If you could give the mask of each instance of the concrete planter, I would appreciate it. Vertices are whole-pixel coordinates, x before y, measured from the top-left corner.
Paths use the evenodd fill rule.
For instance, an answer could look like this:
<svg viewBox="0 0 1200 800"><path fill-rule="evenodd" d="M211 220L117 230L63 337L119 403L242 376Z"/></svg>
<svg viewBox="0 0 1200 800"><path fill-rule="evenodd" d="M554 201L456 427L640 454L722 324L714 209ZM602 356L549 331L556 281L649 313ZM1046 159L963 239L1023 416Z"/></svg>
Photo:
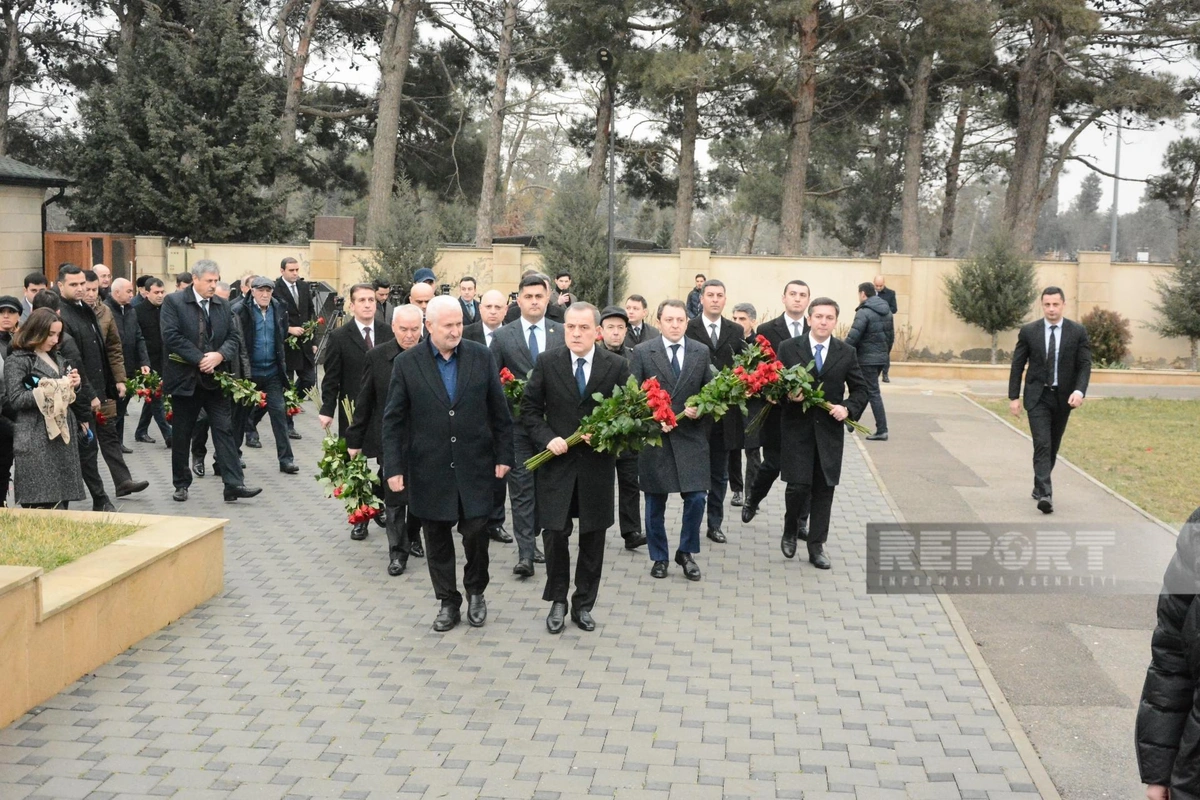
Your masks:
<svg viewBox="0 0 1200 800"><path fill-rule="evenodd" d="M895 377L967 381L1009 381L1010 364L982 364L903 362L893 361L889 369L890 375ZM1180 370L1114 369L1102 369L1092 368L1090 381L1093 384L1177 386L1200 386L1200 373Z"/></svg>
<svg viewBox="0 0 1200 800"><path fill-rule="evenodd" d="M78 679L217 594L223 587L223 539L226 520L142 515L102 515L91 512L18 511L9 513L52 514L65 521L104 518L142 526L137 532L47 574L37 567L0 566L0 706L0 728Z"/></svg>

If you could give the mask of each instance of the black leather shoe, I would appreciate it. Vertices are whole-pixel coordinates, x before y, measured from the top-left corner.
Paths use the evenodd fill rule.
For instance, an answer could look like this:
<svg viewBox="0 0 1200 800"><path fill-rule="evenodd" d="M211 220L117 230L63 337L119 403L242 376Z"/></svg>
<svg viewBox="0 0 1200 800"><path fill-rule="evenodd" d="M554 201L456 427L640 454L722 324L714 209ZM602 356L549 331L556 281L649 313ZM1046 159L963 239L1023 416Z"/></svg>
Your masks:
<svg viewBox="0 0 1200 800"><path fill-rule="evenodd" d="M354 524L350 536L351 540L359 541L364 540L368 534L368 523L364 522Z"/></svg>
<svg viewBox="0 0 1200 800"><path fill-rule="evenodd" d="M718 528L710 528L707 532L707 538L716 543L726 543L727 539L723 532Z"/></svg>
<svg viewBox="0 0 1200 800"><path fill-rule="evenodd" d="M468 607L467 616L469 624L473 627L482 627L486 621L487 615L487 606L483 595L472 595L468 597Z"/></svg>
<svg viewBox="0 0 1200 800"><path fill-rule="evenodd" d="M874 433L865 437L867 441L888 441L888 432L886 431Z"/></svg>
<svg viewBox="0 0 1200 800"><path fill-rule="evenodd" d="M743 496L741 492L733 492L731 502L731 507L743 507Z"/></svg>
<svg viewBox="0 0 1200 800"><path fill-rule="evenodd" d="M801 525L797 531L796 538L802 541L808 541L808 534L807 529L805 525Z"/></svg>
<svg viewBox="0 0 1200 800"><path fill-rule="evenodd" d="M1034 490L1031 494L1031 498L1036 501L1040 500L1041 498L1042 497L1038 494L1037 490Z"/></svg>
<svg viewBox="0 0 1200 800"><path fill-rule="evenodd" d="M112 503L105 499L102 503L94 504L93 511L95 512L112 513L116 513L117 509Z"/></svg>
<svg viewBox="0 0 1200 800"><path fill-rule="evenodd" d="M1037 506L1038 510L1045 514L1053 513L1053 507L1051 497L1043 497L1038 501Z"/></svg>
<svg viewBox="0 0 1200 800"><path fill-rule="evenodd" d="M887 374L883 374L880 380L884 383L890 383L890 378Z"/></svg>
<svg viewBox="0 0 1200 800"><path fill-rule="evenodd" d="M116 486L115 495L119 498L144 491L149 485L149 481L136 481L130 480Z"/></svg>
<svg viewBox="0 0 1200 800"><path fill-rule="evenodd" d="M757 504L751 501L746 501L742 508L741 519L743 523L750 523L756 515L758 510Z"/></svg>
<svg viewBox="0 0 1200 800"><path fill-rule="evenodd" d="M819 569L826 570L831 569L831 562L829 558L825 553L822 546L818 545L815 547L810 547L809 552L809 562Z"/></svg>
<svg viewBox="0 0 1200 800"><path fill-rule="evenodd" d="M511 543L515 540L505 529L502 524L501 526L494 527L488 530L488 535L491 540L502 543Z"/></svg>
<svg viewBox="0 0 1200 800"><path fill-rule="evenodd" d="M165 449L171 450L173 446L173 442L172 437L167 437L164 441Z"/></svg>
<svg viewBox="0 0 1200 800"><path fill-rule="evenodd" d="M279 465L280 472L288 474L296 474L300 471L298 465L291 461L283 462Z"/></svg>
<svg viewBox="0 0 1200 800"><path fill-rule="evenodd" d="M260 438L256 436L254 437L247 436L245 440L245 446L252 449L260 449L262 446Z"/></svg>
<svg viewBox="0 0 1200 800"><path fill-rule="evenodd" d="M545 557L543 552L539 549L535 548L535 551L533 557L533 562L537 564L545 564Z"/></svg>
<svg viewBox="0 0 1200 800"><path fill-rule="evenodd" d="M441 607L433 624L433 630L437 632L445 632L450 630L456 626L460 621L460 611L458 607L444 603Z"/></svg>
<svg viewBox="0 0 1200 800"><path fill-rule="evenodd" d="M665 561L655 561L653 565L650 573L652 577L661 579L662 578L666 578L668 573L668 563Z"/></svg>
<svg viewBox="0 0 1200 800"><path fill-rule="evenodd" d="M193 456L192 459L192 472L198 477L204 477L206 473L206 470L203 459Z"/></svg>
<svg viewBox="0 0 1200 800"><path fill-rule="evenodd" d="M262 492L262 488L254 488L243 486L226 486L224 490L224 501L231 502L244 498L253 498Z"/></svg>
<svg viewBox="0 0 1200 800"><path fill-rule="evenodd" d="M184 502L188 500L189 489L185 487L175 489L172 496L174 501L180 502Z"/></svg>
<svg viewBox="0 0 1200 800"><path fill-rule="evenodd" d="M135 439L137 442L153 444L157 442L157 440L153 438L147 434L148 435L143 435L135 436Z"/></svg>
<svg viewBox="0 0 1200 800"><path fill-rule="evenodd" d="M687 579L693 581L698 581L702 578L700 569L693 559L692 555L688 553L677 552L675 556L675 562L681 566Z"/></svg>
<svg viewBox="0 0 1200 800"><path fill-rule="evenodd" d="M390 559L387 570L388 575L393 577L401 575L406 571L406 564L401 556Z"/></svg>
<svg viewBox="0 0 1200 800"><path fill-rule="evenodd" d="M797 546L797 537L785 531L781 538L781 551L786 558L791 559L795 557Z"/></svg>
<svg viewBox="0 0 1200 800"><path fill-rule="evenodd" d="M577 627L585 631L590 632L595 630L596 626L595 622L587 610L572 611L572 619Z"/></svg>
<svg viewBox="0 0 1200 800"><path fill-rule="evenodd" d="M567 604L562 602L553 602L546 621L547 630L553 634L559 634L563 631L565 624L565 617L567 610Z"/></svg>
<svg viewBox="0 0 1200 800"><path fill-rule="evenodd" d="M425 553L419 537L412 540L411 539L409 549L410 555L420 558L425 558Z"/></svg>
<svg viewBox="0 0 1200 800"><path fill-rule="evenodd" d="M121 452L127 455L132 453L135 451L122 443L121 448Z"/></svg>
<svg viewBox="0 0 1200 800"><path fill-rule="evenodd" d="M304 437L297 431L293 429L288 432L288 438L294 440L300 440Z"/></svg>
<svg viewBox="0 0 1200 800"><path fill-rule="evenodd" d="M513 574L522 577L532 577L535 573L533 563L530 559L519 559L513 570Z"/></svg>
<svg viewBox="0 0 1200 800"><path fill-rule="evenodd" d="M647 544L647 537L638 531L637 533L632 533L625 537L625 549L630 550L634 550Z"/></svg>
<svg viewBox="0 0 1200 800"><path fill-rule="evenodd" d="M387 518L387 511L385 507L379 509L373 520L378 527L382 528L386 528Z"/></svg>

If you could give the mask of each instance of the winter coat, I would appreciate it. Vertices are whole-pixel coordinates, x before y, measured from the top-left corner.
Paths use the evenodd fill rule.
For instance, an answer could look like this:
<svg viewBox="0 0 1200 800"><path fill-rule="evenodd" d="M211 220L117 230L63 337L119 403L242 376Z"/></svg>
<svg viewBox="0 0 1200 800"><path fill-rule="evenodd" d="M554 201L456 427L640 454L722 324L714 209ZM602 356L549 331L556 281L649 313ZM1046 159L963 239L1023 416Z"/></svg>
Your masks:
<svg viewBox="0 0 1200 800"><path fill-rule="evenodd" d="M60 436L52 440L48 438L46 423L31 389L26 386L31 375L39 378L61 378L65 373L65 362L61 356L54 357L58 366L57 373L32 351L15 349L4 362L5 405L17 415L13 433L14 472L14 499L17 504L54 504L85 499L85 489L82 478L77 437L86 435L79 429L78 414L86 413L86 405L81 406L78 396L67 412L67 425L73 437L68 444Z"/></svg>
<svg viewBox="0 0 1200 800"><path fill-rule="evenodd" d="M860 366L888 365L891 350L894 342L894 328L892 314L886 301L876 295L868 298L856 308L855 316L851 329L843 341L857 350L857 360Z"/></svg>

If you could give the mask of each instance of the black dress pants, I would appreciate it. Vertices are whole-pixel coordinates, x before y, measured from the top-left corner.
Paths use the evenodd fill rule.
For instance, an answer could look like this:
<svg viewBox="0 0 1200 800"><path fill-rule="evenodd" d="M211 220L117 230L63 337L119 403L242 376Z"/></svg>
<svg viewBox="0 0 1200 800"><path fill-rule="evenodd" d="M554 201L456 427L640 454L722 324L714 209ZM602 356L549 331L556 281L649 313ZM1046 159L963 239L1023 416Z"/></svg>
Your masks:
<svg viewBox="0 0 1200 800"><path fill-rule="evenodd" d="M5 506L11 478L14 459L13 438L14 428L11 420L6 417L0 416L0 482L0 507Z"/></svg>
<svg viewBox="0 0 1200 800"><path fill-rule="evenodd" d="M1071 410L1066 397L1057 388L1047 387L1042 392L1037 403L1028 410L1029 423L1033 444L1034 492L1039 497L1052 498L1051 473L1056 463L1057 454L1065 431Z"/></svg>
<svg viewBox="0 0 1200 800"><path fill-rule="evenodd" d="M760 505L781 473L778 438L771 447L764 439L761 462L754 471L749 493L745 500L746 504ZM808 494L801 493L796 484L787 484L785 491L785 509L784 530L802 533L807 530L807 523L810 512L809 505L811 499Z"/></svg>
<svg viewBox="0 0 1200 800"><path fill-rule="evenodd" d="M606 529L579 532L579 554L575 571L575 591L571 599L571 609L575 612L591 610L595 604L602 572ZM571 576L570 541L572 528L557 531L545 530L543 536L545 549L547 582L543 595L543 601L566 603Z"/></svg>
<svg viewBox="0 0 1200 800"><path fill-rule="evenodd" d="M172 466L173 482L176 489L189 487L193 481L189 456L195 427L202 411L206 413L213 440L217 463L220 468L223 481L227 487L241 486L244 480L234 440L231 401L220 389L208 389L197 386L193 395L174 395L174 431L172 441Z"/></svg>
<svg viewBox="0 0 1200 800"><path fill-rule="evenodd" d="M384 478L382 464L379 468L380 483L375 487L375 495L383 501L386 512L385 528L389 545L389 561L403 556L406 560L411 551L411 544L414 540L419 541L421 522L407 506L407 492L395 492L388 488L386 479Z"/></svg>
<svg viewBox="0 0 1200 800"><path fill-rule="evenodd" d="M121 442L118 431L117 420L109 419L102 425L93 426L100 451L109 469L110 474L115 485L119 486L132 480L131 474L124 460L124 456L121 450Z"/></svg>
<svg viewBox="0 0 1200 800"><path fill-rule="evenodd" d="M810 552L827 541L835 488L827 484L818 455L813 466L812 483L789 483L785 499L788 517L802 522L808 515L807 541Z"/></svg>
<svg viewBox="0 0 1200 800"><path fill-rule="evenodd" d="M623 538L642 532L639 483L638 478L638 457L636 453L626 451L616 459L619 531Z"/></svg>
<svg viewBox="0 0 1200 800"><path fill-rule="evenodd" d="M105 489L104 483L98 467L99 447L96 435L96 426L91 425L92 436L91 440L81 429L77 431L80 462L82 477L89 494L92 498L94 510L99 510L105 503L110 501Z"/></svg>
<svg viewBox="0 0 1200 800"><path fill-rule="evenodd" d="M745 456L745 472L743 478L742 458L743 450L734 450L729 452L729 464L728 469L730 490L739 494L744 492L747 485L753 486L756 473L762 462L760 448L746 448L744 452Z"/></svg>
<svg viewBox="0 0 1200 800"><path fill-rule="evenodd" d="M452 529L456 523L450 521L422 520L425 542L426 559L436 597L444 605L461 606L463 598L457 587L456 560ZM488 545L490 540L485 531L488 517L463 518L461 504L457 526L461 538L466 559L463 583L468 595L483 595L489 582L489 566Z"/></svg>

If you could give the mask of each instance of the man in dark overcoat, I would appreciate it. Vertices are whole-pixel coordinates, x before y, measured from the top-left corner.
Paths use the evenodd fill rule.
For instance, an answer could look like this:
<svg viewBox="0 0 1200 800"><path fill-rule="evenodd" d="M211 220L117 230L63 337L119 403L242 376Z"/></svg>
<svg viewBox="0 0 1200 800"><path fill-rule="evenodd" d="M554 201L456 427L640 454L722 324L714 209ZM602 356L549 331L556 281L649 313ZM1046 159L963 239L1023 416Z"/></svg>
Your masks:
<svg viewBox="0 0 1200 800"><path fill-rule="evenodd" d="M615 454L596 452L585 442L569 448L566 440L603 399L611 397L616 386L624 386L631 374L627 360L597 343L599 312L593 305L577 300L565 311L564 330L567 346L546 353L535 365L522 400L521 419L537 451L548 449L557 456L534 472L537 501L537 525L544 530L547 580L542 600L552 603L546 625L551 634L562 633L567 606L567 593L570 582L570 538L573 517L579 519L579 551L570 614L576 625L587 632L596 629L590 613L596 601L602 571L605 535L614 522Z"/></svg>
<svg viewBox="0 0 1200 800"><path fill-rule="evenodd" d="M833 337L839 311L837 304L829 298L816 298L809 306L810 334L790 339L781 345L777 355L785 367L814 362L815 377L823 386L824 398L833 407L828 411L816 407L806 410L797 402L784 403L781 420L781 476L791 489L794 484L797 490L786 494L790 516L798 518L800 511L794 506L807 500L810 516L807 539L810 562L820 569L830 569L831 563L823 548L827 540L835 487L839 484L843 453L846 418L858 420L868 402L867 383L858 364L854 348Z"/></svg>
<svg viewBox="0 0 1200 800"><path fill-rule="evenodd" d="M451 529L457 522L466 558L463 583L468 595L468 622L477 628L485 623L487 612L483 594L489 582L487 520L492 509L494 480L505 477L513 463L512 420L494 361L484 345L462 340L462 311L456 299L442 295L431 300L426 310L426 340L396 358L383 422L384 472L391 490L398 493L408 488L411 511L422 520L428 565L435 593L441 605L433 630L444 633L459 623L462 597L457 588L455 553Z"/></svg>
<svg viewBox="0 0 1200 800"><path fill-rule="evenodd" d="M686 400L700 391L711 379L709 348L685 336L687 321L685 303L674 299L663 301L658 310L658 322L662 335L635 347L631 368L632 373L639 384L653 376L672 398L672 407L678 418L678 427L662 436L662 445L644 448L639 454L639 483L645 495L645 521L653 578L666 578L669 554L664 521L667 495L678 492L683 497L683 513L679 546L674 558L689 580L700 580L701 572L693 557L700 549L699 529L704 513L706 495L710 485L709 432L711 419L699 417L697 409L686 406Z"/></svg>

